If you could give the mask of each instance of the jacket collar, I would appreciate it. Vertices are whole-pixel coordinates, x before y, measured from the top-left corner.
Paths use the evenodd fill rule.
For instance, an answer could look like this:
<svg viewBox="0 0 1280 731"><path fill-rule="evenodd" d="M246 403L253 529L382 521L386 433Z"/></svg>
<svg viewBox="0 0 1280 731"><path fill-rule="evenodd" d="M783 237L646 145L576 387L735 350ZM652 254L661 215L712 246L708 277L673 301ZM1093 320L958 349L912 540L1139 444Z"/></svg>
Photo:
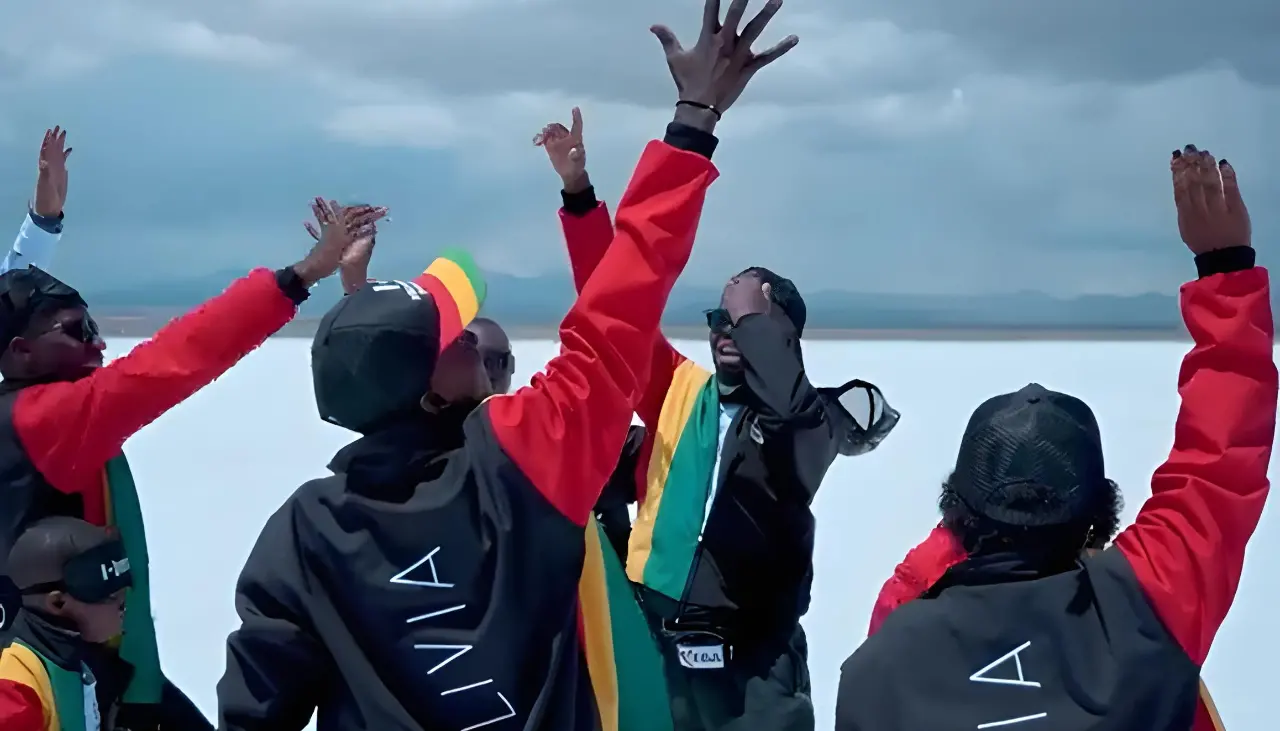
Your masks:
<svg viewBox="0 0 1280 731"><path fill-rule="evenodd" d="M992 552L994 553L972 555L949 569L925 592L924 597L932 599L951 586L985 586L1034 580L1070 571L1080 566L1079 560L1053 562L1041 561L1012 552Z"/></svg>
<svg viewBox="0 0 1280 731"><path fill-rule="evenodd" d="M78 633L57 625L54 621L28 609L22 609L15 620L13 627L13 635L62 669L79 673L84 657L85 644Z"/></svg>

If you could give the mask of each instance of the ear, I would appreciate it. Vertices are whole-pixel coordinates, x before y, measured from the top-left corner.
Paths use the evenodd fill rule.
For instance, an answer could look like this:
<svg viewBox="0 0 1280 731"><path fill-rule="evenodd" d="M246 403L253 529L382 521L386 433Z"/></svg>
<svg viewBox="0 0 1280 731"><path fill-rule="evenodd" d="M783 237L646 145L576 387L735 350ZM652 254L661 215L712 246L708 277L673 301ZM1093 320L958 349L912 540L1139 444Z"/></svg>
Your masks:
<svg viewBox="0 0 1280 731"><path fill-rule="evenodd" d="M66 614L67 598L64 592L55 589L44 596L44 609L51 614L57 616L63 616Z"/></svg>
<svg viewBox="0 0 1280 731"><path fill-rule="evenodd" d="M19 355L25 355L31 351L31 341L20 336L15 336L8 345L7 352L13 353Z"/></svg>
<svg viewBox="0 0 1280 731"><path fill-rule="evenodd" d="M514 374L516 366L516 361L513 353L508 360L508 373Z"/></svg>

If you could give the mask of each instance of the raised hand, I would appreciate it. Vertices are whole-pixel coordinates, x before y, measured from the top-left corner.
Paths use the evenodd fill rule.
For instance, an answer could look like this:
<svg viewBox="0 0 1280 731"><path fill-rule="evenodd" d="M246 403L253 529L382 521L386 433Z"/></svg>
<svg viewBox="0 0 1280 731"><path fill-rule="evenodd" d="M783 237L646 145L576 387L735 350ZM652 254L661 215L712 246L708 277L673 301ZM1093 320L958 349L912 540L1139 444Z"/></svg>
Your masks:
<svg viewBox="0 0 1280 731"><path fill-rule="evenodd" d="M1180 235L1190 250L1197 255L1216 250L1240 246L1251 246L1251 222L1240 192L1235 170L1225 159L1219 162L1207 151L1200 151L1193 145L1189 145L1172 153L1171 168L1175 201Z"/></svg>
<svg viewBox="0 0 1280 731"><path fill-rule="evenodd" d="M66 164L72 149L65 146L66 134L58 125L51 130L46 130L39 152L37 181L31 210L38 215L46 217L56 217L63 213L67 192L68 178Z"/></svg>
<svg viewBox="0 0 1280 731"><path fill-rule="evenodd" d="M335 201L327 201L316 197L313 206L319 228L312 235L318 240L308 255L293 267L301 279L309 286L335 273L341 265L344 257L355 242L364 237L373 238L376 222L387 214L387 208L364 205L342 206ZM314 231L312 227L308 225L308 232Z"/></svg>
<svg viewBox="0 0 1280 731"><path fill-rule="evenodd" d="M357 234L342 256L339 265L339 274L344 292L350 294L361 288L368 280L369 265L376 243L377 224L371 224ZM316 224L304 221L304 228L317 243L321 238L321 233L315 224L323 225L330 212L323 206L324 200L317 198L311 205Z"/></svg>
<svg viewBox="0 0 1280 731"><path fill-rule="evenodd" d="M747 7L747 0L732 0L722 25L720 21L720 0L705 0L702 28L697 42L692 49L684 49L668 26L656 25L650 28L662 45L671 74L678 90L680 102L711 113L716 119L736 101L754 74L796 46L798 39L794 34L758 55L750 48L782 5L782 0L769 0L761 11L739 32L739 27Z"/></svg>
<svg viewBox="0 0 1280 731"><path fill-rule="evenodd" d="M583 138L583 121L580 109L574 106L571 113L572 127L567 129L560 123L549 123L534 139L535 145L544 147L555 171L562 179L564 190L569 193L581 192L591 185L586 170L586 153Z"/></svg>

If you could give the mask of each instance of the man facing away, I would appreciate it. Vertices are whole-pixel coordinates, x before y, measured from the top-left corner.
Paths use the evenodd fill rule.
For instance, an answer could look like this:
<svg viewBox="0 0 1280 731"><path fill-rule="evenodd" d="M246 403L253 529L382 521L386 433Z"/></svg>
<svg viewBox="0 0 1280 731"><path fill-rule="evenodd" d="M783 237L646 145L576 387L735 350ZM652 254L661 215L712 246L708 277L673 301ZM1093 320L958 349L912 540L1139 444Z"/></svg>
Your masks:
<svg viewBox="0 0 1280 731"><path fill-rule="evenodd" d="M814 532L810 503L835 457L871 451L895 425L898 415L885 406L876 387L856 380L838 389L813 388L804 372L800 343L806 319L805 303L791 281L759 266L734 275L723 291L720 307L707 313L714 375L679 353L661 335L653 341L651 378L637 411L648 432L636 458L621 463L631 472L615 479L602 504L602 522L614 542L627 541L626 565L666 658L677 731L744 729L812 729L815 723L809 692L806 640L799 621L809 606ZM561 217L576 285L582 289L602 275L596 264L607 252L614 228L605 205L597 201L587 175L581 113L574 108L572 129L550 124L534 142L544 146L564 185ZM634 526L626 526L625 501L640 503ZM632 492L618 500L616 483L624 482Z"/></svg>
<svg viewBox="0 0 1280 731"><path fill-rule="evenodd" d="M942 525L886 585L869 638L844 664L837 703L837 731L903 731L930 728L1024 728L1030 731L1179 731L1220 729L1211 705L1200 701L1199 672L1238 587L1247 543L1257 525L1269 490L1267 473L1276 422L1277 390L1268 273L1255 267L1248 216L1231 166L1191 147L1173 153L1172 167L1180 233L1195 256L1199 279L1182 287L1181 309L1194 343L1179 372L1180 405L1171 455L1152 477L1152 495L1108 549L1080 552L1101 545L1116 529L1120 499L1117 486L1106 478L1098 426L1090 408L1078 399L1033 384L979 405L965 431L954 472L942 487Z"/></svg>
<svg viewBox="0 0 1280 731"><path fill-rule="evenodd" d="M50 515L71 516L118 530L134 573L119 654L135 670L123 696L138 729L165 721L196 727L207 722L161 674L149 597L147 548L138 496L121 447L131 435L216 378L292 319L312 283L335 272L341 255L357 229L370 224L384 212L372 209L349 209L337 213L340 224L328 226L322 241L301 262L277 271L256 270L192 312L171 322L128 354L104 365L104 343L80 293L37 267L13 269L0 275L0 475L0 555L7 555L17 536L32 523Z"/></svg>
<svg viewBox="0 0 1280 731"><path fill-rule="evenodd" d="M306 484L269 520L240 578L236 605L243 625L228 638L227 670L218 688L221 729L301 730L318 709L318 728L459 731L488 727L548 731L612 729L664 715L651 704L633 718L620 718L622 683L614 673L611 619L599 591L579 592L592 506L614 467L648 376L649 357L665 301L690 252L706 189L713 180L714 118L689 109L732 102L753 72L767 62L747 50L754 35L711 29L687 55L669 63L682 96L664 142L650 142L619 208L617 237L599 265L603 275L586 286L560 327L561 352L526 389L485 399L491 387L472 338L457 338L479 307L478 272L459 256L435 264L415 282L372 283L351 294L326 315L312 349L316 396L323 418L363 434L330 463L335 475ZM743 51L724 64L713 48Z"/></svg>

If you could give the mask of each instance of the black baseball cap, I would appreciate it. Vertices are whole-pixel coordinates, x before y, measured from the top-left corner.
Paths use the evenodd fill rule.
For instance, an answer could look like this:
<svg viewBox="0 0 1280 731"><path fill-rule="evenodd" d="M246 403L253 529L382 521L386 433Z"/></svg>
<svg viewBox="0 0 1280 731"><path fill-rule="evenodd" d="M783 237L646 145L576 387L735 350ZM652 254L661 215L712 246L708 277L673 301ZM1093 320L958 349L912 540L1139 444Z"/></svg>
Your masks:
<svg viewBox="0 0 1280 731"><path fill-rule="evenodd" d="M6 349L12 340L27 331L33 319L42 314L61 309L87 306L79 292L44 270L33 265L26 268L10 270L0 275L0 350Z"/></svg>
<svg viewBox="0 0 1280 731"><path fill-rule="evenodd" d="M1106 476L1099 428L1093 412L1082 400L1032 383L1016 392L990 398L973 412L963 436L950 488L971 510L998 523L1021 527L1063 525L1086 519L1109 488ZM1045 487L1053 499L1045 500Z"/></svg>
<svg viewBox="0 0 1280 731"><path fill-rule="evenodd" d="M418 408L420 400L429 390L433 371L441 349L440 332L440 315L431 295L411 282L370 282L341 300L323 317L312 344L313 387L321 419L364 434L380 423Z"/></svg>

